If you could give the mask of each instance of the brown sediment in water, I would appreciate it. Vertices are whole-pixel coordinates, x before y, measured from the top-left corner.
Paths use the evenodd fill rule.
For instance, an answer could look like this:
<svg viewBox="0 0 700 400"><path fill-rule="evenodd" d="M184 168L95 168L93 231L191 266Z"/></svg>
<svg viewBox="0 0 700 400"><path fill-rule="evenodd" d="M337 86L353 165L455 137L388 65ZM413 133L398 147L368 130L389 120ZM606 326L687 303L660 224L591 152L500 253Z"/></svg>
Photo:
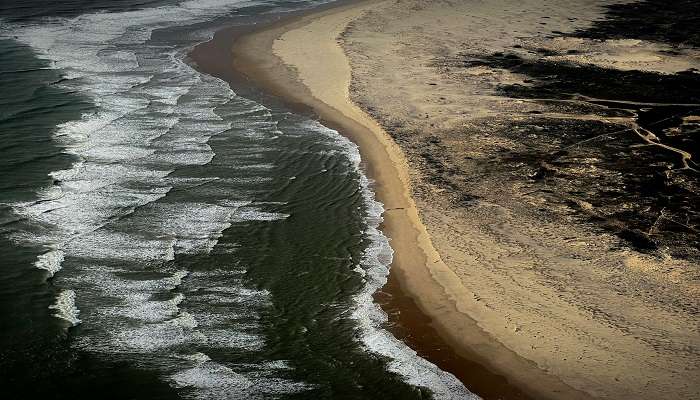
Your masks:
<svg viewBox="0 0 700 400"><path fill-rule="evenodd" d="M387 328L392 334L416 351L418 355L430 361L443 370L451 373L467 386L469 390L485 399L526 400L537 398L526 393L519 387L509 382L508 378L490 370L485 366L489 364L475 352L468 349L462 349L462 354L458 353L444 340L433 326L430 318L420 310L414 299L404 292L399 281L395 274L390 274L386 285L374 295L375 300L388 315L390 324Z"/></svg>

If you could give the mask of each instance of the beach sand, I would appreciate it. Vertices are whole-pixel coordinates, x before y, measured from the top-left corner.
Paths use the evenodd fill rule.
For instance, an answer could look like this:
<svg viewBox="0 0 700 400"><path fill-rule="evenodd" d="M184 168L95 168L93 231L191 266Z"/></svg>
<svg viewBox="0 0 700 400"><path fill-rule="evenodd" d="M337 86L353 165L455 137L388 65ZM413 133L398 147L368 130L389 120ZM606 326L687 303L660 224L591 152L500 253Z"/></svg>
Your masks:
<svg viewBox="0 0 700 400"><path fill-rule="evenodd" d="M673 56L662 44L638 41L592 41L556 38L550 33L590 28L592 21L603 17L605 2L577 1L554 2L525 0L500 3L402 1L356 2L289 19L236 38L232 48L234 69L268 92L301 109L307 110L358 144L366 172L375 182L376 197L386 205L383 228L395 252L391 278L416 304L455 353L508 380L513 398L574 399L687 399L700 397L698 381L699 273L690 244L683 258L676 252L645 252L623 241L626 220L605 217L605 210L565 191L557 181L530 179L555 168L506 158L502 155L538 153L527 146L557 146L549 139L534 141L552 121L566 121L563 133L590 128L575 123L596 124L595 129L635 129L633 114L589 104L572 106L566 101L526 100L505 96L495 89L502 84L529 86L530 77L496 63L504 50L566 58L567 62L624 70L644 68L668 74L695 67L698 55L690 47ZM535 131L521 132L532 141L524 144L502 132L515 131L519 122ZM592 177L601 166L584 164L577 173ZM470 388L468 376L456 362L451 369ZM474 62L474 54L494 55L497 60ZM591 215L603 216L604 224L590 223ZM495 392L484 389L481 396L496 398Z"/></svg>

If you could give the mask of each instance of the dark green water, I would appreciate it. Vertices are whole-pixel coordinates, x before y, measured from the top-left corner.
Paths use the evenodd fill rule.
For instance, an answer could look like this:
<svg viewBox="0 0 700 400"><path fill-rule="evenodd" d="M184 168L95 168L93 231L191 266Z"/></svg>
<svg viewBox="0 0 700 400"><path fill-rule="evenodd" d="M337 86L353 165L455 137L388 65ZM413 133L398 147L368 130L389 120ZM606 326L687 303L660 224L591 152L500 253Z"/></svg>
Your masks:
<svg viewBox="0 0 700 400"><path fill-rule="evenodd" d="M211 0L140 9L132 3L119 10L110 2L109 13L94 12L100 5L93 2L82 12L60 8L59 19L37 19L48 11L22 7L2 25L0 45L0 157L0 249L3 255L0 273L0 379L7 398L204 398L208 399L289 398L354 399L466 398L471 394L454 378L421 359L381 327L386 318L370 296L384 283L391 257L388 241L377 229L382 211L360 169L357 148L335 132L281 107L268 108L234 94L225 83L197 72L183 61L189 47L211 35L211 27L238 21L232 13L250 18L270 11L308 6L305 2L241 3Z"/></svg>
<svg viewBox="0 0 700 400"><path fill-rule="evenodd" d="M37 59L30 48L15 41L5 39L0 41L0 85L3 95L0 99L0 132L2 136L0 172L0 246L2 253L0 281L0 314L2 318L0 333L2 372L8 382L18 370L23 372L38 364L51 365L54 357L45 350L65 346L65 330L55 321L50 318L48 308L57 295L56 290L45 282L45 273L33 267L37 257L42 251L41 246L9 240L9 233L27 225L12 210L12 204L38 200L38 189L52 185L49 172L69 167L76 159L62 151L62 147L52 140L51 133L58 124L81 117L81 112L92 106L82 96L53 87L51 83L60 79L60 73L48 68L49 62Z"/></svg>

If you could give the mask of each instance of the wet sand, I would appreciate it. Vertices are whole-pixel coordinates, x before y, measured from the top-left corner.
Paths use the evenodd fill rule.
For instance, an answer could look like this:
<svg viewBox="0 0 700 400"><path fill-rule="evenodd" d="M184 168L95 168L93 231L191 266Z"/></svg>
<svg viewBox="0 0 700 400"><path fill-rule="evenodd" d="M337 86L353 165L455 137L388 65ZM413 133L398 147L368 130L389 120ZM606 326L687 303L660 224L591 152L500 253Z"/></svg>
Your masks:
<svg viewBox="0 0 700 400"><path fill-rule="evenodd" d="M376 194L386 207L384 230L396 251L389 284L377 297L397 325L394 332L427 358L457 375L472 390L486 398L657 398L663 392L670 398L690 398L699 390L692 378L697 370L696 302L697 280L693 263L673 258L662 260L615 242L614 234L601 233L578 220L544 217L530 208L558 207L540 198L534 200L491 181L504 178L482 166L443 158L460 154L479 160L486 148L505 149L507 141L476 136L468 141L449 135L457 129L489 132L483 121L490 118L491 128L514 117L493 111L505 107L509 112L517 102L506 102L484 84L484 76L505 83L523 82L523 78L501 66L475 65L464 73L450 74L451 60L463 50L463 40L493 39L488 51L514 45L513 32L486 30L490 18L507 20L524 8L533 16L554 14L553 29L585 28L589 21L604 14L600 4L564 4L571 9L556 14L548 3L508 4L509 9L495 10L436 2L358 2L286 19L232 39L231 32L220 32L209 46L210 56L194 57L201 66L233 44L233 70L226 72L227 57L209 63L212 71L241 85L241 77L300 110L312 113L359 145L366 173L375 181ZM653 281L636 273L662 269L692 271L661 290L671 299L644 297L618 289L641 287L646 294L662 278L652 274ZM628 114L610 111L607 115L591 112L585 119L630 119ZM591 62L639 64L639 59L607 56ZM656 68L687 68L689 61L674 59L672 63L657 62ZM448 176L464 176L471 187L466 192ZM648 46L635 53L641 58L662 50ZM670 307L678 296L686 299L680 310ZM520 183L521 193L541 189ZM515 28L534 25L524 17ZM500 199L511 195L511 202L486 197L489 192ZM600 271L600 266L614 266L613 273ZM438 342L445 340L451 351L445 352ZM568 17L573 13L582 20L575 23ZM672 343L657 338L671 335ZM541 107L524 111L542 113Z"/></svg>

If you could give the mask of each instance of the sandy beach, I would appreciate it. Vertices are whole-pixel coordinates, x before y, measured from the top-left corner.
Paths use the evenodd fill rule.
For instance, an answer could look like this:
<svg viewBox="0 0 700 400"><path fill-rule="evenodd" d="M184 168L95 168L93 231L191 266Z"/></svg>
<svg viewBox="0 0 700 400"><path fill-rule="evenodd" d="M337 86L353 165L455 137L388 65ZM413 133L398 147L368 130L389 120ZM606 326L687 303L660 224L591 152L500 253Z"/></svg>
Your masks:
<svg viewBox="0 0 700 400"><path fill-rule="evenodd" d="M644 250L640 243L678 240L657 223L643 230L622 217L610 216L595 192L586 197L557 180L562 167L539 160L531 161L524 156L588 142L591 138L569 142L546 137L550 125L567 137L599 128L601 138L619 130L643 132L632 110L562 97L512 94L540 79L522 60L515 68L510 61L547 56L552 61L612 70L672 75L698 66L697 50L687 45L674 53L659 42L558 37L560 33L586 30L605 15L605 2L509 1L497 7L480 2L355 2L284 20L234 39L233 69L267 92L311 113L359 145L365 171L374 180L376 193L385 209L383 229L395 251L391 274L401 291L412 299L453 352L506 381L511 398L566 399L688 399L700 396L697 379L700 276L693 242ZM588 159L605 159L600 155L585 154L585 160L568 169L568 182L580 174L579 188L593 185L583 177L620 176ZM664 150L680 156L692 174L693 164L680 148L667 144ZM451 369L471 390L469 374L456 363ZM479 395L494 398L497 391L485 387ZM634 104L656 99L632 98ZM698 103L691 93L685 103Z"/></svg>

